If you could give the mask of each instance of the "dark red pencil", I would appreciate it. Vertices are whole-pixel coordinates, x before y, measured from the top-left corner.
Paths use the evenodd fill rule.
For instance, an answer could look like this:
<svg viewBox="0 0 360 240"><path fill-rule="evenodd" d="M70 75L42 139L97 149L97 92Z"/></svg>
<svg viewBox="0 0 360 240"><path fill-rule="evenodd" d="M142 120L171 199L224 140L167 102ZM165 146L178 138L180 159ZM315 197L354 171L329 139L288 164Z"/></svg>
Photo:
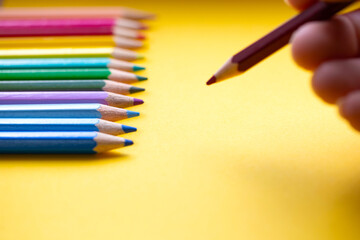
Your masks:
<svg viewBox="0 0 360 240"><path fill-rule="evenodd" d="M325 20L329 19L334 15L356 1L355 0L341 3L334 3L318 2L314 4L306 10L279 27L267 35L232 57L213 75L207 83L209 85L222 81L234 76L241 74L266 58L289 43L292 34L301 26L308 22L313 21Z"/></svg>

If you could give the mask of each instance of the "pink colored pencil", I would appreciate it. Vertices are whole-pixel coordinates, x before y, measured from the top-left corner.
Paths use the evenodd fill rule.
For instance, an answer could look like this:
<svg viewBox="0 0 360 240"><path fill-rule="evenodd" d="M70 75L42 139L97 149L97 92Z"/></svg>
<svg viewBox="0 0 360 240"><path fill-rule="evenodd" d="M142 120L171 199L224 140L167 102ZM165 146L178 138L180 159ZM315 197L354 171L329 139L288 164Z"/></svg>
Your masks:
<svg viewBox="0 0 360 240"><path fill-rule="evenodd" d="M14 19L49 18L106 18L110 17L112 18L121 17L140 20L143 19L150 19L154 18L154 14L133 9L121 7L110 6L106 7L101 7L98 6L94 7L38 7L30 8L6 7L0 8L0 19Z"/></svg>
<svg viewBox="0 0 360 240"><path fill-rule="evenodd" d="M4 37L25 36L50 36L73 35L116 35L134 38L143 39L144 35L137 31L126 28L119 27L116 23L116 19L108 18L97 19L91 18L93 19L37 19L21 20L17 19L13 20L0 20L0 36Z"/></svg>

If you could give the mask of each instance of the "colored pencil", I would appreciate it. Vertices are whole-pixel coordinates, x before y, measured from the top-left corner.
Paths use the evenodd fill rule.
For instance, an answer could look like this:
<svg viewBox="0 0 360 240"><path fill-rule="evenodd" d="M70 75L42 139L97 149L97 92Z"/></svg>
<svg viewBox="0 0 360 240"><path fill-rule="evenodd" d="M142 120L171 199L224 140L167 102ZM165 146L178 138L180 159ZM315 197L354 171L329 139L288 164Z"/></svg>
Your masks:
<svg viewBox="0 0 360 240"><path fill-rule="evenodd" d="M5 118L0 120L0 132L63 132L71 132L96 131L112 135L118 135L133 132L135 132L137 129L133 127L95 118L70 119L60 118L53 119L35 118L15 118L11 119Z"/></svg>
<svg viewBox="0 0 360 240"><path fill-rule="evenodd" d="M129 38L116 36L103 35L101 36L67 36L45 37L13 37L5 38L7 37L0 38L0 48L23 48L46 47L66 47L85 46L83 45L90 46L114 47L116 46L122 48L134 49L139 48L143 46L143 42L138 40Z"/></svg>
<svg viewBox="0 0 360 240"><path fill-rule="evenodd" d="M76 47L70 48L34 48L4 49L0 49L0 58L64 58L73 57L77 58L82 57L113 57L117 59L130 61L139 59L143 58L143 56L133 51L125 49L114 47Z"/></svg>
<svg viewBox="0 0 360 240"><path fill-rule="evenodd" d="M33 58L17 58L15 59L0 59L0 69L46 69L50 68L54 69L61 68L111 68L126 71L136 71L143 70L146 68L134 64L129 62L116 59L106 58Z"/></svg>
<svg viewBox="0 0 360 240"><path fill-rule="evenodd" d="M102 133L91 131L93 132L0 132L0 153L76 153L80 154L95 153L99 153L131 145L134 143L130 140Z"/></svg>
<svg viewBox="0 0 360 240"><path fill-rule="evenodd" d="M145 38L144 34L136 30L113 25L113 19L90 19L36 19L33 20L28 19L24 20L0 20L0 37L7 37L40 36L56 36L79 35L114 35L138 39L143 39Z"/></svg>
<svg viewBox="0 0 360 240"><path fill-rule="evenodd" d="M147 80L146 77L139 76L132 73L127 72L114 69L102 68L73 68L69 69L26 69L4 70L0 70L0 80L59 80L70 79L74 80L79 79L106 79L121 82L128 83L132 83Z"/></svg>
<svg viewBox="0 0 360 240"><path fill-rule="evenodd" d="M241 74L283 47L288 44L293 33L301 26L310 21L321 20L325 20L330 18L335 14L355 2L356 1L352 1L340 3L328 3L319 1L289 21L279 27L270 33L231 58L208 80L207 85L210 85L227 79L234 76Z"/></svg>
<svg viewBox="0 0 360 240"><path fill-rule="evenodd" d="M0 81L0 91L103 91L126 95L138 92L144 91L145 89L122 83L112 81L108 80L89 80L41 80L33 81L29 80L25 81L17 81L19 80L11 81Z"/></svg>
<svg viewBox="0 0 360 240"><path fill-rule="evenodd" d="M121 108L125 108L137 105L143 104L143 100L122 95L118 94L110 93L102 91L69 91L71 92L60 91L44 92L0 92L0 104L38 104L45 103L49 104L66 103L98 103L102 104L116 107Z"/></svg>
<svg viewBox="0 0 360 240"><path fill-rule="evenodd" d="M138 21L128 19L120 18L89 18L55 19L48 19L41 18L37 19L5 19L0 20L0 27L1 31L9 31L8 34L11 35L15 34L18 35L22 35L16 32L12 33L13 31L18 30L19 32L23 32L27 35L31 29L31 31L39 32L42 35L46 33L52 33L57 35L63 31L66 33L75 33L69 29L77 29L81 33L89 31L92 29L99 29L96 31L112 31L113 27L118 27L128 29L137 30L142 29L146 29L146 25Z"/></svg>
<svg viewBox="0 0 360 240"><path fill-rule="evenodd" d="M146 19L154 19L154 14L146 12L128 8L113 6L103 7L97 6L95 7L34 7L30 8L24 7L6 7L0 8L0 18L5 19L22 19L45 18L115 18L120 17L139 20Z"/></svg>
<svg viewBox="0 0 360 240"><path fill-rule="evenodd" d="M100 104L20 104L16 105L0 105L0 118L98 118L110 121L118 121L120 120L134 117L139 116L138 112L131 111Z"/></svg>

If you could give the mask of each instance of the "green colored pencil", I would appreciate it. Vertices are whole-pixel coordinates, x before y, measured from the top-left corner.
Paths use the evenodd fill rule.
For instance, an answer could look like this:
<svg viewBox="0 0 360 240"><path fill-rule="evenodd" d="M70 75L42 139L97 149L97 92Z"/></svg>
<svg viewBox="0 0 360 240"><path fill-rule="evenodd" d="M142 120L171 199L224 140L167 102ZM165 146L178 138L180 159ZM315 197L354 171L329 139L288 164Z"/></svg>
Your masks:
<svg viewBox="0 0 360 240"><path fill-rule="evenodd" d="M127 72L114 69L102 68L73 68L71 69L27 69L5 70L0 70L0 80L56 80L73 79L71 80L80 79L106 79L121 82L127 83L131 83L146 80L148 78L140 76Z"/></svg>
<svg viewBox="0 0 360 240"><path fill-rule="evenodd" d="M143 91L146 89L137 87L123 83L106 80L40 80L36 81L30 80L25 81L19 80L12 81L0 81L0 91L105 91L120 94L129 94Z"/></svg>

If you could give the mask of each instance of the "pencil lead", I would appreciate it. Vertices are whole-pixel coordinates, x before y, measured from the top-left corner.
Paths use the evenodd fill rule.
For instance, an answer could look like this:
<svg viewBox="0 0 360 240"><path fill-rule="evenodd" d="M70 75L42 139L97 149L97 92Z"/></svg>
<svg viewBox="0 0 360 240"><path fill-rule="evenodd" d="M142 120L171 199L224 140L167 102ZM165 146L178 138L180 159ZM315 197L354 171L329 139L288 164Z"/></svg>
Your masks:
<svg viewBox="0 0 360 240"><path fill-rule="evenodd" d="M140 23L140 29L143 30L148 30L149 28L149 26L143 23Z"/></svg>
<svg viewBox="0 0 360 240"><path fill-rule="evenodd" d="M132 140L125 139L124 147L125 146L129 146L134 144Z"/></svg>
<svg viewBox="0 0 360 240"><path fill-rule="evenodd" d="M131 94L133 93L142 92L140 91L145 91L145 88L141 88L132 86L129 90L129 91Z"/></svg>
<svg viewBox="0 0 360 240"><path fill-rule="evenodd" d="M136 78L140 81L144 81L148 79L147 77L140 76L136 76Z"/></svg>
<svg viewBox="0 0 360 240"><path fill-rule="evenodd" d="M211 80L208 80L206 84L209 85L216 83L216 78L217 77L213 76L209 79Z"/></svg>
<svg viewBox="0 0 360 240"><path fill-rule="evenodd" d="M125 125L122 125L122 128L125 133L128 133L137 131L137 128Z"/></svg>
<svg viewBox="0 0 360 240"><path fill-rule="evenodd" d="M139 54L136 55L136 60L143 59L145 57L143 55Z"/></svg>
<svg viewBox="0 0 360 240"><path fill-rule="evenodd" d="M133 103L134 101L134 105L140 105L144 103L144 101L140 99L134 98Z"/></svg>
<svg viewBox="0 0 360 240"><path fill-rule="evenodd" d="M136 65L133 66L133 71L138 71L145 70L145 67L140 66Z"/></svg>
<svg viewBox="0 0 360 240"><path fill-rule="evenodd" d="M140 115L140 113L139 112L131 111L127 110L126 113L128 118L136 117Z"/></svg>
<svg viewBox="0 0 360 240"><path fill-rule="evenodd" d="M138 33L137 35L137 39L142 40L146 39L146 36L142 33Z"/></svg>

